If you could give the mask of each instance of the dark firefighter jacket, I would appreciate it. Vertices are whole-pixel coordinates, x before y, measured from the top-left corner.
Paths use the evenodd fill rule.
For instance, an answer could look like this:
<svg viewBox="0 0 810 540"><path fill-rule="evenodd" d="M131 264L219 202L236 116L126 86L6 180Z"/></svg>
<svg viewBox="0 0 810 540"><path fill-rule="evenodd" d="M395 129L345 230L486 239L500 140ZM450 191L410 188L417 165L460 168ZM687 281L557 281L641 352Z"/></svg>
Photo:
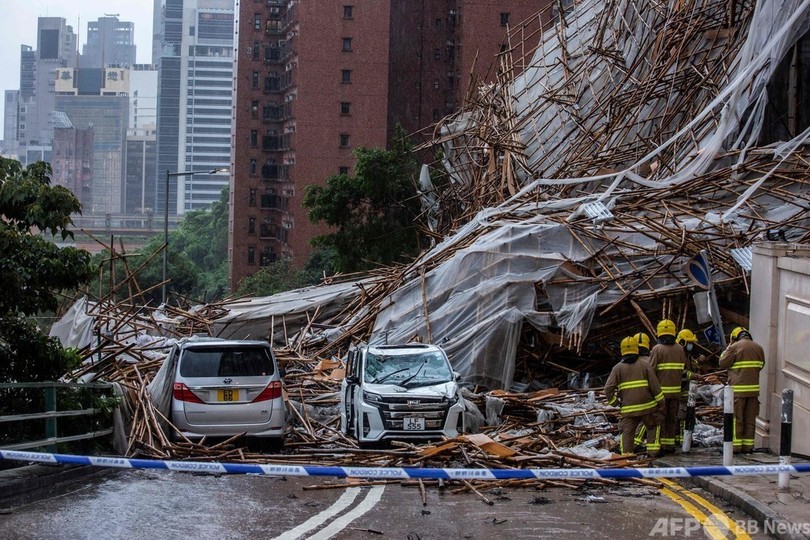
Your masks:
<svg viewBox="0 0 810 540"><path fill-rule="evenodd" d="M663 397L657 377L648 363L634 358L633 361L623 361L615 365L612 369L604 389L608 404L612 405L621 404L621 414L628 417L643 416L656 410Z"/></svg>
<svg viewBox="0 0 810 540"><path fill-rule="evenodd" d="M757 397L759 393L759 372L764 366L764 349L750 338L743 338L730 344L721 355L719 363L720 369L728 369L728 384L732 386L735 397Z"/></svg>

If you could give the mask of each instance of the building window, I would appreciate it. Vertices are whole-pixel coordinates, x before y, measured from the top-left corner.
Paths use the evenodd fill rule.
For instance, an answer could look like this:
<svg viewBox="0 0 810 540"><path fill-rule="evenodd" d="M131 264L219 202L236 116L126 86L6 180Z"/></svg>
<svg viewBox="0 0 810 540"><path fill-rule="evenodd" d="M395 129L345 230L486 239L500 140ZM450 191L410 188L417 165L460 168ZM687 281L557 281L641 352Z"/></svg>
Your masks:
<svg viewBox="0 0 810 540"><path fill-rule="evenodd" d="M438 90L440 87L440 83L438 79L435 79L434 82L434 89Z"/></svg>
<svg viewBox="0 0 810 540"><path fill-rule="evenodd" d="M436 60L440 60L441 58L441 52L439 48L436 48L434 51L434 59Z"/></svg>
<svg viewBox="0 0 810 540"><path fill-rule="evenodd" d="M441 22L442 22L440 18L436 18L434 24L436 28L440 28L441 26Z"/></svg>
<svg viewBox="0 0 810 540"><path fill-rule="evenodd" d="M247 260L248 264L255 264L255 248L254 246L250 246L248 247Z"/></svg>
<svg viewBox="0 0 810 540"><path fill-rule="evenodd" d="M251 159L250 161L249 170L249 174L254 176L257 172L257 160L255 159Z"/></svg>
<svg viewBox="0 0 810 540"><path fill-rule="evenodd" d="M353 6L351 5L344 5L343 8L343 18L346 19L352 19L353 17Z"/></svg>
<svg viewBox="0 0 810 540"><path fill-rule="evenodd" d="M433 116L433 120L436 121L440 120L440 111L437 109L433 109L432 116Z"/></svg>
<svg viewBox="0 0 810 540"><path fill-rule="evenodd" d="M341 102L340 107L340 114L343 115L350 115L350 109L351 103L349 102Z"/></svg>
<svg viewBox="0 0 810 540"><path fill-rule="evenodd" d="M502 12L501 14L500 12L500 25L503 26L507 26L509 23L509 19L510 13L506 12Z"/></svg>
<svg viewBox="0 0 810 540"><path fill-rule="evenodd" d="M343 69L342 71L341 69L341 82L345 84L351 83L351 78L352 70L347 69Z"/></svg>
<svg viewBox="0 0 810 540"><path fill-rule="evenodd" d="M258 71L253 71L252 74L252 88L257 89L259 88L259 85L260 75Z"/></svg>
<svg viewBox="0 0 810 540"><path fill-rule="evenodd" d="M345 166L341 166L340 168L339 166L339 174L342 175L348 175L349 173L349 167Z"/></svg>
<svg viewBox="0 0 810 540"><path fill-rule="evenodd" d="M262 22L262 18L261 14L254 14L254 30L261 30Z"/></svg>
<svg viewBox="0 0 810 540"><path fill-rule="evenodd" d="M258 146L258 131L256 130L251 130L250 135L250 146L254 148Z"/></svg>
<svg viewBox="0 0 810 540"><path fill-rule="evenodd" d="M343 37L345 38L342 38L342 51L347 52L353 51L352 50L352 38L347 37Z"/></svg>
<svg viewBox="0 0 810 540"><path fill-rule="evenodd" d="M259 114L259 101L254 99L251 103L251 114L252 118L258 118Z"/></svg>
<svg viewBox="0 0 810 540"><path fill-rule="evenodd" d="M340 143L340 147L345 148L349 146L349 134L340 134L339 137Z"/></svg>
<svg viewBox="0 0 810 540"><path fill-rule="evenodd" d="M259 42L255 42L253 43L252 54L252 58L255 60L259 60L260 56L260 44Z"/></svg>
<svg viewBox="0 0 810 540"><path fill-rule="evenodd" d="M256 206L257 202L257 192L256 188L251 188L249 191L249 206Z"/></svg>
<svg viewBox="0 0 810 540"><path fill-rule="evenodd" d="M254 217L250 217L248 223L248 234L252 234L251 235L255 234L256 230L256 218Z"/></svg>

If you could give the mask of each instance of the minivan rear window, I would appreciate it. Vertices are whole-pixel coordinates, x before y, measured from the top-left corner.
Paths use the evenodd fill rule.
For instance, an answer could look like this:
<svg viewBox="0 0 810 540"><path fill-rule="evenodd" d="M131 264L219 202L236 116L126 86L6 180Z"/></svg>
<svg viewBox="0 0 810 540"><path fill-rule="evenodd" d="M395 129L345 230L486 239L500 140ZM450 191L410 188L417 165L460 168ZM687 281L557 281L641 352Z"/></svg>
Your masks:
<svg viewBox="0 0 810 540"><path fill-rule="evenodd" d="M246 376L268 376L274 374L274 364L267 350L263 348L224 348L220 349L207 348L203 349L186 349L180 359L179 372L182 377L223 377Z"/></svg>

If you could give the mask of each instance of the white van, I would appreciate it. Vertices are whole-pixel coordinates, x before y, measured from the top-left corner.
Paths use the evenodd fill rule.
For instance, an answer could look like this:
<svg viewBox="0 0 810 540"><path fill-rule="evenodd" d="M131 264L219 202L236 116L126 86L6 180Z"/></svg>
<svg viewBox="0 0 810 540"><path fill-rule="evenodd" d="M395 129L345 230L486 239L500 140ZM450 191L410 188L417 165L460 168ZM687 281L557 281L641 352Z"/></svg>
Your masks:
<svg viewBox="0 0 810 540"><path fill-rule="evenodd" d="M464 404L457 381L458 374L454 372L444 351L439 346L421 344L368 346L348 351L346 374L341 386L341 429L348 435L354 436L361 444L391 440L416 439L433 439L456 436L463 431Z"/></svg>

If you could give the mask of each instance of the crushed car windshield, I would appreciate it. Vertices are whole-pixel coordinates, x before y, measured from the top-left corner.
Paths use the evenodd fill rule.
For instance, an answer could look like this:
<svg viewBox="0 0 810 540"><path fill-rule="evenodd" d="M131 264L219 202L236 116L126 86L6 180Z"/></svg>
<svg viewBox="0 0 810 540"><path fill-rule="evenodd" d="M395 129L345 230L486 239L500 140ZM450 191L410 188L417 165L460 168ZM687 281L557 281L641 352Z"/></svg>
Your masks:
<svg viewBox="0 0 810 540"><path fill-rule="evenodd" d="M406 387L423 386L427 384L438 384L452 380L453 376L449 366L441 352L432 352L403 355L380 355L369 352L366 357L365 371L364 375L367 382L374 384L388 383Z"/></svg>

